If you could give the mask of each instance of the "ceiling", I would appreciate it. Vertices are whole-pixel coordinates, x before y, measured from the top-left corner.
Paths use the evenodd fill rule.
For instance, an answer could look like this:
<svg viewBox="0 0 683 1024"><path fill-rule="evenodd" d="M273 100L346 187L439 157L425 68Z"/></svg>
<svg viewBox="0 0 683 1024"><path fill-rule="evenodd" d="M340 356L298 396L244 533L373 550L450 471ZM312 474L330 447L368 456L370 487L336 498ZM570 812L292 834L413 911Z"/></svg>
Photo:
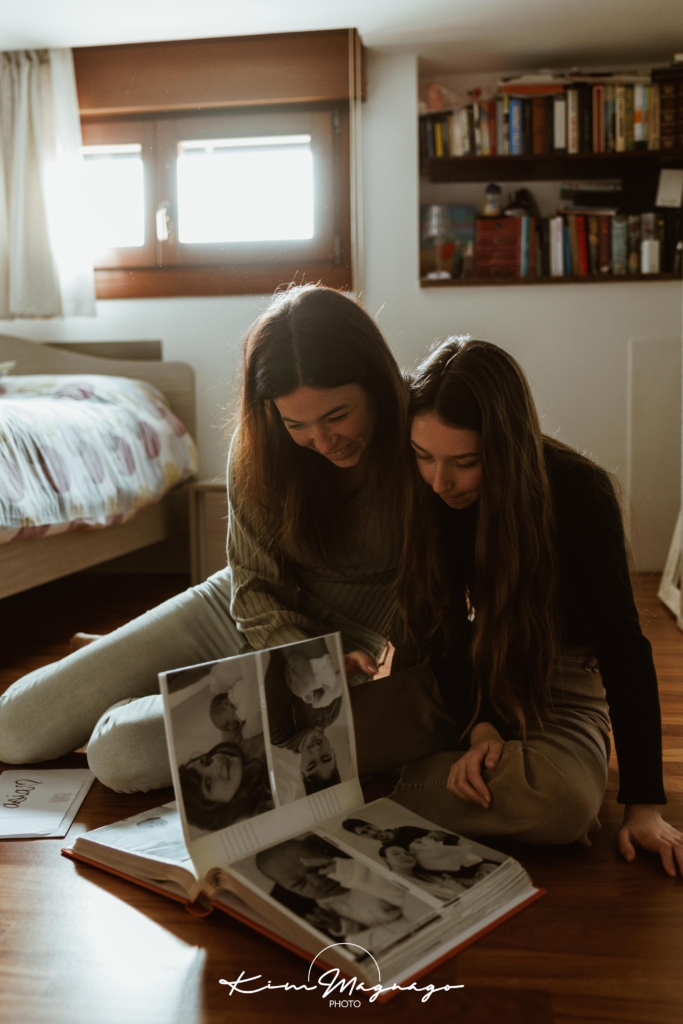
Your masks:
<svg viewBox="0 0 683 1024"><path fill-rule="evenodd" d="M414 52L426 59L430 73L559 66L574 64L668 61L675 50L683 50L683 7L680 0L441 0L113 0L0 0L0 49L74 46L352 27L357 27L367 46Z"/></svg>

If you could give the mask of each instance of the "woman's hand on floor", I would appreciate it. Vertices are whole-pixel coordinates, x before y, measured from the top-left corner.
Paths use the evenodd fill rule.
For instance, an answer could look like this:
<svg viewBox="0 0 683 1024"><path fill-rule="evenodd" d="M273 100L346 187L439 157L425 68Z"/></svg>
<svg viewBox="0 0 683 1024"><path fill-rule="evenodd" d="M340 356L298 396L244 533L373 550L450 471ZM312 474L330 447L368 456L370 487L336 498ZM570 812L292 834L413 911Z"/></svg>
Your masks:
<svg viewBox="0 0 683 1024"><path fill-rule="evenodd" d="M486 809L490 807L492 799L491 794L482 777L482 769L495 769L501 758L504 742L497 730L489 723L478 723L471 731L471 747L451 768L446 788L455 795L466 801L479 804Z"/></svg>
<svg viewBox="0 0 683 1024"><path fill-rule="evenodd" d="M371 656L362 651L359 650L350 652L344 656L344 665L347 678L355 674L360 674L368 676L374 676L378 671L378 667Z"/></svg>
<svg viewBox="0 0 683 1024"><path fill-rule="evenodd" d="M660 855L665 871L674 878L679 872L683 877L683 834L669 824L662 818L660 805L643 805L627 805L624 815L624 820L617 839L618 847L625 860L632 863L636 857L634 843L651 852Z"/></svg>

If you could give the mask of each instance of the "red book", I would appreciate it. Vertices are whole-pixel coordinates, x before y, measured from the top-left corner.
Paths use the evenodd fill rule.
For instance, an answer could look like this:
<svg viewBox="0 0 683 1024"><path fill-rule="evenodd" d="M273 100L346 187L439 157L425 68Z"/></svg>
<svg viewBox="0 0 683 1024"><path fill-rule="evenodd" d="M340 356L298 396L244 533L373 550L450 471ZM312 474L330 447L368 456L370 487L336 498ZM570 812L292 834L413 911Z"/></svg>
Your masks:
<svg viewBox="0 0 683 1024"><path fill-rule="evenodd" d="M497 137L496 114L496 100L490 100L481 105L486 109L488 126L489 155L497 155Z"/></svg>
<svg viewBox="0 0 683 1024"><path fill-rule="evenodd" d="M590 269L588 245L588 240L586 228L586 218L582 215L576 215L576 226L579 260L580 276L590 276Z"/></svg>
<svg viewBox="0 0 683 1024"><path fill-rule="evenodd" d="M545 105L545 98L541 96L534 96L531 101L532 105L532 151L534 155L543 155L545 152L546 135L545 114L546 110Z"/></svg>

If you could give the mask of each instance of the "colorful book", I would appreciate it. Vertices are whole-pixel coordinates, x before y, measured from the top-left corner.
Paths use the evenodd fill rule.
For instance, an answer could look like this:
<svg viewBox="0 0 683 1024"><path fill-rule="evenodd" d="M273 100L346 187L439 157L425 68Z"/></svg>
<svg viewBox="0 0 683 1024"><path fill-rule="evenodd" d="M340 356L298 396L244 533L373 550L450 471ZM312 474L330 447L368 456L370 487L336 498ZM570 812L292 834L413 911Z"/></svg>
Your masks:
<svg viewBox="0 0 683 1024"><path fill-rule="evenodd" d="M541 96L536 96L531 100L532 112L532 153L535 155L544 155L546 151L546 125L545 121L546 113L546 108L545 97Z"/></svg>
<svg viewBox="0 0 683 1024"><path fill-rule="evenodd" d="M553 101L553 149L556 151L566 151L567 147L567 101L565 93L556 96Z"/></svg>
<svg viewBox="0 0 683 1024"><path fill-rule="evenodd" d="M550 219L549 225L550 231L549 245L550 267L550 277L563 277L565 273L564 264L564 221L563 217L558 215Z"/></svg>
<svg viewBox="0 0 683 1024"><path fill-rule="evenodd" d="M599 245L599 256L598 269L600 274L610 274L612 266L611 245L611 218L607 216L598 216Z"/></svg>
<svg viewBox="0 0 683 1024"><path fill-rule="evenodd" d="M521 155L524 151L524 132L522 106L522 100L517 98L511 98L509 108L510 130L510 154L515 155Z"/></svg>
<svg viewBox="0 0 683 1024"><path fill-rule="evenodd" d="M626 275L628 268L628 217L624 215L615 215L611 221L611 256L612 274L616 276L621 276Z"/></svg>
<svg viewBox="0 0 683 1024"><path fill-rule="evenodd" d="M641 218L639 214L633 214L628 216L628 273L633 275L639 274L640 270Z"/></svg>
<svg viewBox="0 0 683 1024"><path fill-rule="evenodd" d="M599 224L599 219L597 215L590 215L586 217L588 229L588 241L589 271L591 276L599 276L599 249L600 245Z"/></svg>
<svg viewBox="0 0 683 1024"><path fill-rule="evenodd" d="M579 93L577 88L571 88L566 91L567 107L567 151L571 154L577 154L580 150L579 121Z"/></svg>
<svg viewBox="0 0 683 1024"><path fill-rule="evenodd" d="M578 258L579 276L586 277L590 275L590 265L588 241L588 236L586 224L586 217L580 214L575 216L576 228L576 241Z"/></svg>

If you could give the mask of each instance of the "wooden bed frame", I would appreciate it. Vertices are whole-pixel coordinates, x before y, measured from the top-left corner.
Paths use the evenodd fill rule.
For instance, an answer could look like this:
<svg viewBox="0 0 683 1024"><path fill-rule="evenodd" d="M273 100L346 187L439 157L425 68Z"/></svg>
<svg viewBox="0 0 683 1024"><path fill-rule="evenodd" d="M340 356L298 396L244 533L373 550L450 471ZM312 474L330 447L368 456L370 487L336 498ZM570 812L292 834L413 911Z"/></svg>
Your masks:
<svg viewBox="0 0 683 1024"><path fill-rule="evenodd" d="M168 493L159 503L145 510L125 524L101 529L60 534L38 540L27 540L0 545L0 599L10 595L90 567L170 538L187 536L188 512L188 485L183 483ZM11 374L99 374L142 379L158 387L167 398L173 411L186 424L192 436L196 438L196 410L194 369L186 363L96 357L0 334L0 362L11 360L17 362ZM109 354L116 343L103 343ZM88 343L88 353L95 349L96 343Z"/></svg>

